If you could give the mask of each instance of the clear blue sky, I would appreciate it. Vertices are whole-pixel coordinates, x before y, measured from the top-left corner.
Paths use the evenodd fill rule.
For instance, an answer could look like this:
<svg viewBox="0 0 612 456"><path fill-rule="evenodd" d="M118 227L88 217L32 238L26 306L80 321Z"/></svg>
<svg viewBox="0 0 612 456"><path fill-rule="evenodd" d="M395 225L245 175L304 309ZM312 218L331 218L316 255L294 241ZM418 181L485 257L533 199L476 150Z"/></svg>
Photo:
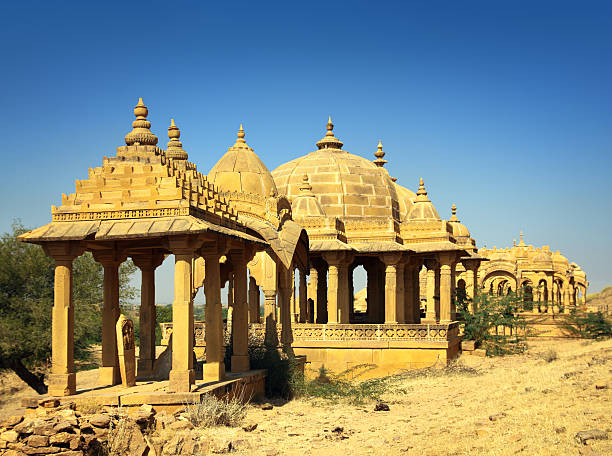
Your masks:
<svg viewBox="0 0 612 456"><path fill-rule="evenodd" d="M87 169L101 164L103 155L113 155L131 126L133 105L143 96L155 131L164 147L170 117L177 119L185 149L201 171L207 172L233 142L238 124L244 123L248 141L271 170L283 162L314 150L330 113L347 150L372 159L378 140L382 138L390 173L414 191L421 176L441 216L448 217L452 202L480 246L509 246L523 229L526 242L558 249L585 269L593 292L612 284L612 7L610 2L515 1L341 2L132 2L3 2L0 11L0 45L3 65L0 74L0 123L3 135L2 221L0 231L8 231L15 217L31 228L50 221L50 205L61 203L61 193L74 192L74 178L87 178ZM171 265L164 264L158 276L159 302L172 300Z"/></svg>

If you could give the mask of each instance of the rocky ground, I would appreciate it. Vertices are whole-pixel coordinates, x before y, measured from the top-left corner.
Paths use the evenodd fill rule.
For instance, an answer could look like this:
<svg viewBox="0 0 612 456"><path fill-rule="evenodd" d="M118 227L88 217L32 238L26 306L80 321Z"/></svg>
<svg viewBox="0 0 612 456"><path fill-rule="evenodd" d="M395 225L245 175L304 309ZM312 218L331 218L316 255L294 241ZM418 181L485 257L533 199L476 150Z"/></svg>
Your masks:
<svg viewBox="0 0 612 456"><path fill-rule="evenodd" d="M341 400L305 399L248 406L246 417L239 427L195 428L180 415L156 414L145 407L132 418L123 421L126 429L120 430L121 410L97 411L91 414L40 407L26 419L14 424L6 421L0 431L0 446L14 444L12 456L37 453L35 444L45 444L56 449L44 454L80 455L94 452L98 442L105 447L111 446L134 445L129 454L148 452L160 456L176 454L321 455L512 455L612 455L612 341L595 342L575 340L531 342L528 353L498 358L462 357L457 365L446 370L428 371L398 377L388 381L380 399L387 406L378 411L374 400L356 405ZM68 416L75 421L69 429L54 433L53 428ZM52 435L65 433L52 445ZM38 418L37 425L23 424Z"/></svg>

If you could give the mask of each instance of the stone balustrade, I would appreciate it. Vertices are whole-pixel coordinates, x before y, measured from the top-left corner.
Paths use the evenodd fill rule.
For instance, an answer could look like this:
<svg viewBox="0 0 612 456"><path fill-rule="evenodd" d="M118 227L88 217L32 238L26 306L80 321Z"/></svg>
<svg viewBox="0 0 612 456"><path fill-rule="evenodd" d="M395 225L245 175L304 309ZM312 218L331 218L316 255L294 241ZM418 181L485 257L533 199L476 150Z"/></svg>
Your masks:
<svg viewBox="0 0 612 456"><path fill-rule="evenodd" d="M437 324L325 324L293 323L292 328L294 341L434 341L444 342L456 339L459 334L459 322ZM196 341L195 346L205 346L204 323L196 321L194 325ZM264 339L265 324L251 324L249 328L250 337ZM160 324L162 331L162 345L167 345L172 329L172 322ZM277 330L280 338L282 327L278 325Z"/></svg>

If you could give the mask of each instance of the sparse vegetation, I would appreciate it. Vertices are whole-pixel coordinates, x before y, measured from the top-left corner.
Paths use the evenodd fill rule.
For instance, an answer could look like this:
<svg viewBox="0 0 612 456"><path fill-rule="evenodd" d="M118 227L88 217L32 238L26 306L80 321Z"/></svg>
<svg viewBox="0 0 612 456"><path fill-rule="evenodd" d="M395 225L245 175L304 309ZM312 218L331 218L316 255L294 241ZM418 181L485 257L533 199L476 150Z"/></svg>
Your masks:
<svg viewBox="0 0 612 456"><path fill-rule="evenodd" d="M474 340L477 346L484 348L489 356L523 352L526 348L527 326L526 320L520 313L523 309L523 300L521 296L513 293L501 296L495 296L482 291L472 300L458 296L457 303L457 309L464 323L464 340ZM476 308L475 312L469 311L472 303Z"/></svg>
<svg viewBox="0 0 612 456"><path fill-rule="evenodd" d="M542 354L542 358L547 362L549 363L558 359L558 356L557 351L551 348L546 351Z"/></svg>
<svg viewBox="0 0 612 456"><path fill-rule="evenodd" d="M217 426L227 426L231 427L240 425L246 416L249 398L244 397L244 389L239 394L230 398L228 397L220 399L215 396L208 394L203 395L200 403L193 404L186 407L185 414L187 418L194 426L202 428Z"/></svg>
<svg viewBox="0 0 612 456"><path fill-rule="evenodd" d="M570 335L586 339L603 339L612 337L612 325L609 319L601 312L589 312L585 313L573 312L567 315L563 329Z"/></svg>

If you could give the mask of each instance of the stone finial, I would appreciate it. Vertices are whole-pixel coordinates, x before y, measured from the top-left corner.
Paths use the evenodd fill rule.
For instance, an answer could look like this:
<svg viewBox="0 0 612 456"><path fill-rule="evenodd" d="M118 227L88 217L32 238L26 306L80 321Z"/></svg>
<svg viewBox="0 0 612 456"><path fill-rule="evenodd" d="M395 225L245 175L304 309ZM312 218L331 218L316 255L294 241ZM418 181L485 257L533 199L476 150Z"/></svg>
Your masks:
<svg viewBox="0 0 612 456"><path fill-rule="evenodd" d="M301 196L315 196L313 192L312 191L312 186L309 181L309 175L305 173L302 178L302 182L299 187L299 191L300 190L302 194Z"/></svg>
<svg viewBox="0 0 612 456"><path fill-rule="evenodd" d="M319 149L328 149L326 148L335 149L341 149L343 145L342 141L335 137L333 131L334 125L332 122L331 116L329 116L328 122L326 126L327 131L324 137L318 142L316 144Z"/></svg>
<svg viewBox="0 0 612 456"><path fill-rule="evenodd" d="M167 158L170 158L176 160L187 160L188 156L187 152L183 150L182 146L182 142L179 141L180 136L180 132L179 128L175 124L174 119L171 119L171 124L168 129L168 136L170 140L167 145L167 148L165 152Z"/></svg>
<svg viewBox="0 0 612 456"><path fill-rule="evenodd" d="M384 160L385 153L383 150L382 142L379 139L379 143L377 147L377 151L374 154L376 158L377 159L373 161L378 167L383 167L388 161Z"/></svg>
<svg viewBox="0 0 612 456"><path fill-rule="evenodd" d="M158 139L150 130L151 124L147 119L148 113L148 109L144 104L142 98L139 98L138 104L134 107L134 115L136 116L136 120L132 124L133 130L125 136L125 141L127 146L136 145L157 145Z"/></svg>
<svg viewBox="0 0 612 456"><path fill-rule="evenodd" d="M521 231L520 234L520 241L519 246L526 246L526 244L524 242L523 235L523 231Z"/></svg>
<svg viewBox="0 0 612 456"><path fill-rule="evenodd" d="M423 179L421 178L420 178L418 191L417 192L417 196L416 201L429 201L428 194L425 188Z"/></svg>
<svg viewBox="0 0 612 456"><path fill-rule="evenodd" d="M457 210L455 204L453 204L451 208L451 218L448 220L451 222L460 222L456 215Z"/></svg>
<svg viewBox="0 0 612 456"><path fill-rule="evenodd" d="M240 125L239 130L238 130L236 143L241 143L246 144L245 138L245 134L242 123Z"/></svg>

